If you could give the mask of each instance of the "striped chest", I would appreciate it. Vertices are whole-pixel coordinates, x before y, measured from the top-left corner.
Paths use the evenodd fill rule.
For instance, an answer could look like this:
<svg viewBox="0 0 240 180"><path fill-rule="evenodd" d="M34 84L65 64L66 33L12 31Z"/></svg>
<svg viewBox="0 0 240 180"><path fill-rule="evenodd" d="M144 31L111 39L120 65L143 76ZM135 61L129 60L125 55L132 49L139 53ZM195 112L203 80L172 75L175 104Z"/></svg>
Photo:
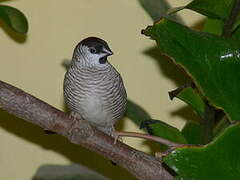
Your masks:
<svg viewBox="0 0 240 180"><path fill-rule="evenodd" d="M78 113L85 119L98 126L113 125L116 121L122 117L125 111L126 105L126 93L120 74L109 64L105 67L100 69L92 68L76 68L76 66L72 66L68 71L65 76L64 83L64 93L65 101L70 110L74 112Z"/></svg>

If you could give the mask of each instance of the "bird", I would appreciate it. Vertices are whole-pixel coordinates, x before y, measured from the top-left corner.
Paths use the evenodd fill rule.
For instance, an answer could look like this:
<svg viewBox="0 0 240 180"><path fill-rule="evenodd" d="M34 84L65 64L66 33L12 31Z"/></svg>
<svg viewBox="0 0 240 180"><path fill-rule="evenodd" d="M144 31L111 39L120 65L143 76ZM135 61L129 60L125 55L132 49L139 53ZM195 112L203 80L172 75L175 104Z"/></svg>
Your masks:
<svg viewBox="0 0 240 180"><path fill-rule="evenodd" d="M88 37L79 42L76 47L75 47L70 65L65 75L63 84L64 98L66 104L70 111L70 116L85 120L89 122L93 126L104 133L114 137L115 130L114 126L117 121L123 118L126 110L127 98L127 93L121 76L117 70L108 61L108 56L114 55L113 54L106 41L97 37Z"/></svg>

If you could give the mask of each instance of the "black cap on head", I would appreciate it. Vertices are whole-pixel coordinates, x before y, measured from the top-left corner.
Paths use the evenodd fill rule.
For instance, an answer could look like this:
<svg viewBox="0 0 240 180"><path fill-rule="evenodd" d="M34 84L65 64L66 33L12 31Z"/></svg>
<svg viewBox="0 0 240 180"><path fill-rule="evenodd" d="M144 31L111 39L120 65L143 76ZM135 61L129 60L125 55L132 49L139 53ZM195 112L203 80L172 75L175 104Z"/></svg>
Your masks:
<svg viewBox="0 0 240 180"><path fill-rule="evenodd" d="M104 48L110 52L112 52L107 43L107 42L99 38L95 37L89 37L85 39L80 42L79 44L86 46L90 48L91 48L91 47L96 49L96 53L104 52L103 48Z"/></svg>

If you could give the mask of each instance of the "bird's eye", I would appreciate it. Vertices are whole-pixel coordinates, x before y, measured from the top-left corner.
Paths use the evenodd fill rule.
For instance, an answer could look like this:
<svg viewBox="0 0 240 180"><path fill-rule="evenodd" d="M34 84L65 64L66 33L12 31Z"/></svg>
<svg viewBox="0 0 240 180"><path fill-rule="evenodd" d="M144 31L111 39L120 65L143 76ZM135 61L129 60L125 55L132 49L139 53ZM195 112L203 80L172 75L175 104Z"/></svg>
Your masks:
<svg viewBox="0 0 240 180"><path fill-rule="evenodd" d="M97 52L95 48L90 48L90 52L93 54L97 54L95 53Z"/></svg>

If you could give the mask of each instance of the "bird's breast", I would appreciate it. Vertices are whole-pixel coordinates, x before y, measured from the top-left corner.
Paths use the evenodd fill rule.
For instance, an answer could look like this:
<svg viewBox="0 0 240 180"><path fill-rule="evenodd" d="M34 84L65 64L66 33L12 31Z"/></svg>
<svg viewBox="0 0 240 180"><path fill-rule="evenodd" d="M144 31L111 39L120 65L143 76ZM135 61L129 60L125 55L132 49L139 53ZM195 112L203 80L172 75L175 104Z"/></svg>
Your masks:
<svg viewBox="0 0 240 180"><path fill-rule="evenodd" d="M93 123L94 124L103 126L106 124L114 124L118 119L122 117L126 107L126 94L125 89L120 76L114 68L109 68L102 71L96 71L83 69L73 70L75 69L70 69L65 76L64 85L64 90L65 100L70 110L78 113L85 119Z"/></svg>
<svg viewBox="0 0 240 180"><path fill-rule="evenodd" d="M90 93L90 94L84 97L82 102L79 108L79 110L84 118L85 119L97 125L100 124L108 123L107 121L109 116L108 113L105 108L104 102L101 97L97 94L94 93Z"/></svg>

